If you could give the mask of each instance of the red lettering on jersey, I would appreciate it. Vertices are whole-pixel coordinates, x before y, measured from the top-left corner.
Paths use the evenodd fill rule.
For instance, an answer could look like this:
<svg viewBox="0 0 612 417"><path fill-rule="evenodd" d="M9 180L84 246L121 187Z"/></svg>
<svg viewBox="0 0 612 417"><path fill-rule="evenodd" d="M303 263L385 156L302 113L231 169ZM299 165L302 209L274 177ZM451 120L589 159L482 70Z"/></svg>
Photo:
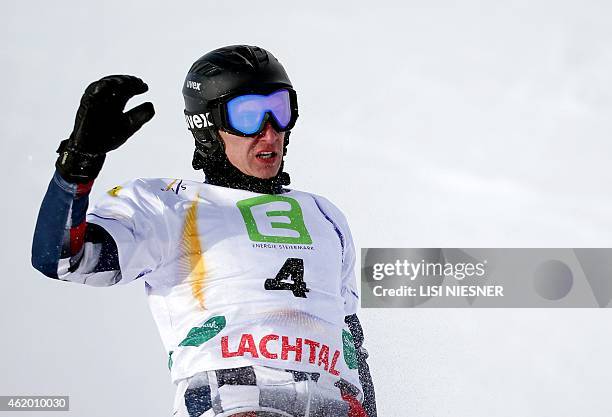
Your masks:
<svg viewBox="0 0 612 417"><path fill-rule="evenodd" d="M237 353L239 356L243 356L247 352L251 354L254 359L259 357L255 343L252 334L243 334L239 345Z"/></svg>
<svg viewBox="0 0 612 417"><path fill-rule="evenodd" d="M263 337L262 338L259 343L259 352L260 350L262 356L269 359L276 359L278 358L278 354L274 353L270 353L267 348L267 343L271 340L278 340L279 336L274 334L270 334Z"/></svg>
<svg viewBox="0 0 612 417"><path fill-rule="evenodd" d="M291 360L289 357L290 352L294 352L293 362L302 362L303 344L307 345L309 349L308 358L309 363L314 364L335 376L339 376L340 372L336 369L340 356L340 350L334 350L330 365L330 346L310 339L303 339L300 337L293 338L289 336L283 336L275 334L268 334L262 337L256 342L252 333L242 333L237 351L231 351L229 347L229 337L225 336L221 337L221 350L223 358L230 358L240 356L245 356L246 352L254 358L258 358L261 356L267 359L278 360L280 356L280 360L287 361ZM270 341L274 341L272 352L268 349ZM289 343L295 339L295 344ZM278 351L280 347L280 355Z"/></svg>
<svg viewBox="0 0 612 417"><path fill-rule="evenodd" d="M335 366L339 357L340 353L337 349L334 353L329 371L332 375L338 376L341 373L335 369Z"/></svg>
<svg viewBox="0 0 612 417"><path fill-rule="evenodd" d="M295 361L300 363L302 354L302 338L296 338L296 345L289 345L289 338L286 336L282 336L282 341L281 360L288 360L288 352L293 351L295 352Z"/></svg>
<svg viewBox="0 0 612 417"><path fill-rule="evenodd" d="M309 362L313 364L315 363L316 357L316 349L321 345L317 342L309 339L304 339L304 343L308 345L309 347Z"/></svg>
<svg viewBox="0 0 612 417"><path fill-rule="evenodd" d="M239 353L237 352L229 352L228 341L228 336L224 336L221 338L221 342L222 356L224 358L234 357L239 355Z"/></svg>
<svg viewBox="0 0 612 417"><path fill-rule="evenodd" d="M324 369L327 371L329 367L329 348L327 345L323 344L320 351L319 350L318 362L318 366L321 366L321 364L324 364Z"/></svg>

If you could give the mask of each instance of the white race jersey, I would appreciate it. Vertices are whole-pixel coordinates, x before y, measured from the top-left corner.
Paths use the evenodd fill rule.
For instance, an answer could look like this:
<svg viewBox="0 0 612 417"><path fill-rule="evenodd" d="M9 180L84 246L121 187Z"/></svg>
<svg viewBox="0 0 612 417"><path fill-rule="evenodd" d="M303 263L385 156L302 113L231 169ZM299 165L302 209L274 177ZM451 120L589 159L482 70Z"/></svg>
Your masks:
<svg viewBox="0 0 612 417"><path fill-rule="evenodd" d="M278 195L263 194L179 179L137 179L127 184L113 188L88 214L87 221L101 226L111 234L117 244L122 284L140 278L144 279L150 307L169 357L172 379L176 382L202 371L256 365L318 373L334 379L343 379L360 388L353 339L343 318L357 312L358 296L354 272L355 250L347 223L342 213L324 197L294 190Z"/></svg>

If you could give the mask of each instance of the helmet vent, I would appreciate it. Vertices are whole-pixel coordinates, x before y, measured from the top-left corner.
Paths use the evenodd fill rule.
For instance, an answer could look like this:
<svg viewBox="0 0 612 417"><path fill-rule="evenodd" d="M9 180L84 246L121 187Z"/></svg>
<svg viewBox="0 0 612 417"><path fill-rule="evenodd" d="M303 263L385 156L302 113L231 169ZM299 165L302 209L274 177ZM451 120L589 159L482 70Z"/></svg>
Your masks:
<svg viewBox="0 0 612 417"><path fill-rule="evenodd" d="M227 68L233 67L237 69L257 71L263 66L269 62L269 60L267 52L258 47L244 45L240 45L229 51L224 51L224 57Z"/></svg>
<svg viewBox="0 0 612 417"><path fill-rule="evenodd" d="M222 71L222 69L216 65L208 61L203 62L196 62L190 70L189 73L193 73L198 75L211 76L216 75Z"/></svg>

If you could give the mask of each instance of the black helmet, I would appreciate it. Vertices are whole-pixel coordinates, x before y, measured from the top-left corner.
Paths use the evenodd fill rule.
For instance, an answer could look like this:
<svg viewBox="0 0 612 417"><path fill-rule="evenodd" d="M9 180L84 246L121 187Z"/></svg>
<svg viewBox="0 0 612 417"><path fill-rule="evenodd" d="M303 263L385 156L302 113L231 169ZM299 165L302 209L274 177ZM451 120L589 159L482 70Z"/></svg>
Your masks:
<svg viewBox="0 0 612 417"><path fill-rule="evenodd" d="M278 175L269 179L259 179L242 173L227 160L221 139L218 134L218 128L224 126L223 103L235 96L249 93L266 94L282 88L288 90L291 95L292 117L291 123L286 128L284 154L288 143L288 137L297 117L297 98L291 82L280 62L269 52L259 47L244 45L236 45L220 48L206 54L193 63L186 77L182 91L185 102L185 113L189 128L195 139L195 150L192 164L195 170L203 169L209 183L260 192L280 192L281 186L289 184L289 177L280 166Z"/></svg>
<svg viewBox="0 0 612 417"><path fill-rule="evenodd" d="M206 54L193 63L187 75L182 91L185 101L185 111L192 113L210 110L209 105L232 95L253 92L267 92L284 87L294 89L281 63L269 52L258 47L243 45L236 45L220 48Z"/></svg>

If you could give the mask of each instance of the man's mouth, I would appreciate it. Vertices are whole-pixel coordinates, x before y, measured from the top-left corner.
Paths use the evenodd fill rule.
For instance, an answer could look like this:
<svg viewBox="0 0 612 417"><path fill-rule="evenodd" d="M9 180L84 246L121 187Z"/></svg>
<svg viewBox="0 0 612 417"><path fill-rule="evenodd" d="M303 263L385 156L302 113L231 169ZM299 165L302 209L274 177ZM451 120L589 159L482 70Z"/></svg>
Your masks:
<svg viewBox="0 0 612 417"><path fill-rule="evenodd" d="M256 155L257 158L264 159L271 159L277 156L277 152L273 152L273 151L271 152L258 152Z"/></svg>

